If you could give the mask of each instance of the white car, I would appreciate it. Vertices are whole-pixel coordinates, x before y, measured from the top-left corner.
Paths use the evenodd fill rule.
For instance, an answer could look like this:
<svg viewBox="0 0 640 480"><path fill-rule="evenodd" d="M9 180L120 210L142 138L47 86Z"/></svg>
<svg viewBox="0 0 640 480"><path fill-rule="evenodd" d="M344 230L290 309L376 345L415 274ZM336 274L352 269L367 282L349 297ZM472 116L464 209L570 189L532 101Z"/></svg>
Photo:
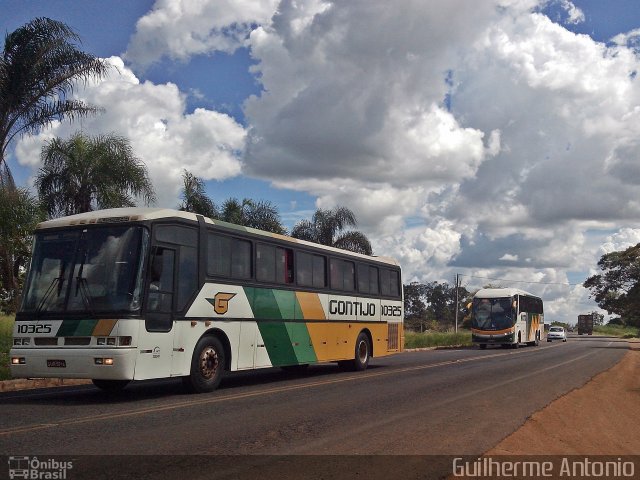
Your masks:
<svg viewBox="0 0 640 480"><path fill-rule="evenodd" d="M566 343L567 339L566 332L564 328L559 326L551 326L548 333L547 334L547 341L550 342L553 340L561 340Z"/></svg>

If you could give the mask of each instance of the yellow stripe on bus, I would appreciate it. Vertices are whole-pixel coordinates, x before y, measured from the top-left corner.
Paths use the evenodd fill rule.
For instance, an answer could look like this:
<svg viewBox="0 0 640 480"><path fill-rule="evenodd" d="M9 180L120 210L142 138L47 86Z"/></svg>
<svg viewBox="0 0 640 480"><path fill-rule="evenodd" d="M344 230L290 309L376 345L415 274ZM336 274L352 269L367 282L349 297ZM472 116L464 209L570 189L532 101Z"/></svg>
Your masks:
<svg viewBox="0 0 640 480"><path fill-rule="evenodd" d="M307 292L295 292L297 299L302 311L304 320L325 320L326 316L318 294Z"/></svg>
<svg viewBox="0 0 640 480"><path fill-rule="evenodd" d="M117 322L117 320L113 319L100 319L92 331L92 336L109 336L111 333Z"/></svg>

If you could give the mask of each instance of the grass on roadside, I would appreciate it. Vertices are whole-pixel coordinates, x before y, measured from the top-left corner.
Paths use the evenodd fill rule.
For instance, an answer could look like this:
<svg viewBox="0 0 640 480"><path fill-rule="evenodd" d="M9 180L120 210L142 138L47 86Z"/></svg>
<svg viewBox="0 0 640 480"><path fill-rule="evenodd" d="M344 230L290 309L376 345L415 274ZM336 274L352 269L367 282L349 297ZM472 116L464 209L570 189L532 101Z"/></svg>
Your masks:
<svg viewBox="0 0 640 480"><path fill-rule="evenodd" d="M423 333L405 332L405 348L419 348L426 347L472 345L470 331L460 331L458 332L427 332Z"/></svg>
<svg viewBox="0 0 640 480"><path fill-rule="evenodd" d="M636 327L616 325L604 325L600 326L594 326L593 332L595 334L625 338L633 338L639 336L639 329Z"/></svg>
<svg viewBox="0 0 640 480"><path fill-rule="evenodd" d="M0 380L6 380L11 378L9 366L9 351L11 347L13 326L14 322L14 316L8 316L0 315Z"/></svg>

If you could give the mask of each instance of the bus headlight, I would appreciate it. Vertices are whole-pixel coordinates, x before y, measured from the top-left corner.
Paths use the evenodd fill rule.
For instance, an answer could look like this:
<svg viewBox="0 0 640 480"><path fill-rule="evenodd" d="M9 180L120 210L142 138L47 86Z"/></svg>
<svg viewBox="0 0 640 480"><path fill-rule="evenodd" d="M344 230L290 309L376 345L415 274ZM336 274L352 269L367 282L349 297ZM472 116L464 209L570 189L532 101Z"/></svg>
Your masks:
<svg viewBox="0 0 640 480"><path fill-rule="evenodd" d="M11 364L14 365L22 365L26 364L26 359L23 357L12 357L11 360Z"/></svg>
<svg viewBox="0 0 640 480"><path fill-rule="evenodd" d="M94 358L94 361L95 365L105 365L110 366L114 364L114 359L112 358Z"/></svg>

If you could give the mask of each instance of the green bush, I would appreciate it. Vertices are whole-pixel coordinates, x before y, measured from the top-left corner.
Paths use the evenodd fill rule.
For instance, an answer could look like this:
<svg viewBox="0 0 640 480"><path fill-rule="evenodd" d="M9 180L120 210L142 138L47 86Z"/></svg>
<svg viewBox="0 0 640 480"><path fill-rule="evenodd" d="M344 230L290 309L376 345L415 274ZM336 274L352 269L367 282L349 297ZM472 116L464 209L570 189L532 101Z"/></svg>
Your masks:
<svg viewBox="0 0 640 480"><path fill-rule="evenodd" d="M0 380L5 380L10 378L9 359L9 351L11 347L12 339L12 335L14 320L14 316L4 316L0 315Z"/></svg>
<svg viewBox="0 0 640 480"><path fill-rule="evenodd" d="M607 324L607 325L598 326L594 326L593 331L594 334L602 335L619 337L624 338L633 338L639 336L639 332L637 327L626 326L616 325Z"/></svg>
<svg viewBox="0 0 640 480"><path fill-rule="evenodd" d="M405 332L405 348L419 348L426 347L449 346L471 345L471 334L467 331L459 331L458 333L452 332L427 332L423 333Z"/></svg>

